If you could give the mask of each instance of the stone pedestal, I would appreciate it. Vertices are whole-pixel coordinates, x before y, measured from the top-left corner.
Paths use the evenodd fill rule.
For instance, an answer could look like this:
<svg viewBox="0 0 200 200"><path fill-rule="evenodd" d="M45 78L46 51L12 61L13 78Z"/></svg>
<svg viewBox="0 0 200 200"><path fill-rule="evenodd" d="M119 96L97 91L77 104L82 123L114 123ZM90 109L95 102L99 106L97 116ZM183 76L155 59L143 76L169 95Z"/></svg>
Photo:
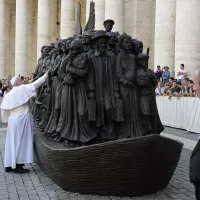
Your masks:
<svg viewBox="0 0 200 200"><path fill-rule="evenodd" d="M61 0L61 20L60 33L60 37L61 39L65 39L74 35L75 33L75 4L74 0Z"/></svg>
<svg viewBox="0 0 200 200"><path fill-rule="evenodd" d="M37 26L38 24L37 31L37 59L39 59L41 55L41 51L40 51L42 46L45 45L50 45L51 37L51 1L49 0L38 0L38 21Z"/></svg>
<svg viewBox="0 0 200 200"><path fill-rule="evenodd" d="M98 30L104 30L103 21L104 23L105 17L105 0L96 0L95 3L95 29Z"/></svg>
<svg viewBox="0 0 200 200"><path fill-rule="evenodd" d="M175 49L175 67L176 73L180 68L180 64L183 63L185 64L185 68L188 72L188 76L191 78L197 66L200 62L200 1L194 0L177 0L176 17L176 28Z"/></svg>
<svg viewBox="0 0 200 200"><path fill-rule="evenodd" d="M176 1L172 0L157 0L156 3L156 7L155 28L155 52L154 57L155 69L156 71L156 66L159 65L162 67L168 65L170 68L171 75L173 75L174 68L175 54L175 39L176 9Z"/></svg>
<svg viewBox="0 0 200 200"><path fill-rule="evenodd" d="M115 24L113 28L113 31L118 31L121 35L124 31L124 19L125 5L125 1L123 0L105 0L105 19L113 19L115 22Z"/></svg>
<svg viewBox="0 0 200 200"><path fill-rule="evenodd" d="M15 74L17 77L20 73L21 76L27 76L28 74L28 0L20 1L22 0L16 0L16 31L15 50Z"/></svg>

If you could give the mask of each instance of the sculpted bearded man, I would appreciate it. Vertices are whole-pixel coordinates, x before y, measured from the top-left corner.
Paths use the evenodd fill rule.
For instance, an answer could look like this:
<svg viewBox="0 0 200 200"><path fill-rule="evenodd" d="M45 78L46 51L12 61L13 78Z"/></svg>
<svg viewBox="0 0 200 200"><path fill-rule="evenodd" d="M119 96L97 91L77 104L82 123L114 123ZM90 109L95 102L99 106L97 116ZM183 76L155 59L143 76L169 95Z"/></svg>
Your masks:
<svg viewBox="0 0 200 200"><path fill-rule="evenodd" d="M93 78L89 77L89 82L88 86L90 91L89 96L90 99L96 98L96 125L98 129L99 134L98 136L98 140L103 141L107 141L112 140L117 138L115 131L115 124L116 118L115 114L116 102L119 98L119 86L116 75L116 59L115 55L107 50L107 44L109 37L105 31L100 30L96 32L95 38L93 38L93 42L95 42L97 48L94 54L90 57L90 61L91 69L93 72Z"/></svg>
<svg viewBox="0 0 200 200"><path fill-rule="evenodd" d="M31 111L30 113L29 101L31 97L35 96L36 89L40 87L46 80L47 72L43 76L34 82L29 84L23 85L20 77L12 77L11 82L13 88L4 98L1 105L1 110L2 118L3 122L8 122L7 136L6 140L5 149L4 163L5 171L8 172L14 171L14 173L28 173L29 171L28 169L24 169L23 166L26 163L31 163L34 161L33 146L33 121Z"/></svg>

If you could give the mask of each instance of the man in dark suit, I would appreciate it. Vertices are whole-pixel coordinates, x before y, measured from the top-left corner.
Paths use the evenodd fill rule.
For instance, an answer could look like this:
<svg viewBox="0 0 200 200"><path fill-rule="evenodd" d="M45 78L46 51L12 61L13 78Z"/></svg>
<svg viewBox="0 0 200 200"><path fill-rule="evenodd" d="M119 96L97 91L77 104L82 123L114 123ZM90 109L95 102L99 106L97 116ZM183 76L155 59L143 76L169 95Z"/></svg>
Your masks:
<svg viewBox="0 0 200 200"><path fill-rule="evenodd" d="M197 200L200 200L200 138L197 144L192 153L190 160L190 182L194 184L195 190L195 195ZM199 97L200 93L200 66L198 66L198 67L194 74L194 90L196 90L196 93Z"/></svg>

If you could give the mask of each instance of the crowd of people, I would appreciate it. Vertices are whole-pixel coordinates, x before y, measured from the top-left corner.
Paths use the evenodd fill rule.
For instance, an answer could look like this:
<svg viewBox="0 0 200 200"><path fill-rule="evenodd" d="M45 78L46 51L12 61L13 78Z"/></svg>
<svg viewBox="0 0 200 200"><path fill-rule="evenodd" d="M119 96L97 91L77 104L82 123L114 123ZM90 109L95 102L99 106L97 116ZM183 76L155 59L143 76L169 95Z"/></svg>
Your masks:
<svg viewBox="0 0 200 200"><path fill-rule="evenodd" d="M12 86L11 81L12 77L10 74L8 77L4 79L0 79L0 97L4 97L12 88ZM27 84L31 82L32 77L26 77L18 75L21 79L23 83L23 84Z"/></svg>
<svg viewBox="0 0 200 200"><path fill-rule="evenodd" d="M169 100L173 96L180 98L178 97L195 97L196 95L196 93L193 87L193 80L190 80L187 76L187 72L183 63L180 66L180 70L177 71L177 78L175 78L171 76L170 75L169 67L167 66L165 66L162 70L159 65L158 67L157 65L157 70L155 71L155 75L158 81L158 84L155 90L155 94L159 96L169 96Z"/></svg>

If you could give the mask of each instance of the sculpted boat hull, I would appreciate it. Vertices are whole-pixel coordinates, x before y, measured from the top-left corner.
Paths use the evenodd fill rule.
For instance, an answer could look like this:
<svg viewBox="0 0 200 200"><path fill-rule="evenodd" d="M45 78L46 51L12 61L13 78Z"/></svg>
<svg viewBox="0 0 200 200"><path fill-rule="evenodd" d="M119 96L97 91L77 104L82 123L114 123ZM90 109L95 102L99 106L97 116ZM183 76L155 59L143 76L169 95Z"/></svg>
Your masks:
<svg viewBox="0 0 200 200"><path fill-rule="evenodd" d="M68 149L64 148L59 144L52 142L38 131L36 131L35 138L35 150L38 162L40 166L49 177L62 188L67 191L76 192L84 194L107 195L118 196L139 196L156 192L166 187L172 177L178 163L183 145L179 142L157 135L152 135L139 138L124 139L100 144Z"/></svg>

